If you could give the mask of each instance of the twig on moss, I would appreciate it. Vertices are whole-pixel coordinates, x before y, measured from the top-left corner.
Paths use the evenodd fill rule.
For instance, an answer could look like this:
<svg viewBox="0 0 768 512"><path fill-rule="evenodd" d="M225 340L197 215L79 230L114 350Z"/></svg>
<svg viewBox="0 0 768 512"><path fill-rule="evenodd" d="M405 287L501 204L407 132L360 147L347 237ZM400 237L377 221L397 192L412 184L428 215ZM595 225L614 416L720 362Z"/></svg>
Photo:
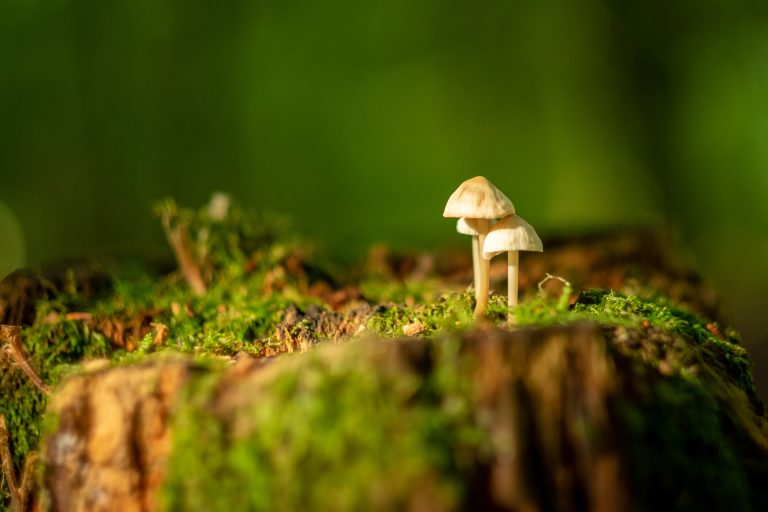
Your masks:
<svg viewBox="0 0 768 512"><path fill-rule="evenodd" d="M550 280L555 280L561 282L563 286L560 298L558 300L556 307L559 310L565 310L568 308L572 286L570 282L562 277L546 273L546 277L538 283L539 294L543 296L545 294L543 285Z"/></svg>
<svg viewBox="0 0 768 512"><path fill-rule="evenodd" d="M200 268L193 253L193 247L190 238L187 224L179 221L172 225L172 215L169 211L164 211L161 216L163 228L168 242L172 249L183 275L195 295L203 295L207 289Z"/></svg>
<svg viewBox="0 0 768 512"><path fill-rule="evenodd" d="M49 386L45 384L28 362L24 356L20 340L21 336L19 326L2 325L0 328L0 340L5 342L5 347L2 349L7 352L16 364L27 376L38 389L46 395L50 395L51 391Z"/></svg>
<svg viewBox="0 0 768 512"><path fill-rule="evenodd" d="M13 468L13 464L10 447L10 437L5 420L4 416L0 414L0 462L2 466L2 473L9 489L11 501L10 506L10 510L14 512L25 512L28 507L28 500L32 493L34 481L34 470L37 460L37 452L31 452L27 455L22 472L20 483L17 479Z"/></svg>
<svg viewBox="0 0 768 512"><path fill-rule="evenodd" d="M540 292L544 292L543 285L547 282L551 280L556 280L562 283L564 287L571 287L571 283L562 277L546 273L545 278L541 280L538 284L538 288Z"/></svg>

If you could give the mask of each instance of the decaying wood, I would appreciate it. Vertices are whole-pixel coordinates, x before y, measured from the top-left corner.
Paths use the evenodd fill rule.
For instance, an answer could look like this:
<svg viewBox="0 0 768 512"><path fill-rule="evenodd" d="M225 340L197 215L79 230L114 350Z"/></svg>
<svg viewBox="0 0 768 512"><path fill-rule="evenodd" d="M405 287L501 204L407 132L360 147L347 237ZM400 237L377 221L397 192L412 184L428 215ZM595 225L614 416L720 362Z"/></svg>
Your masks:
<svg viewBox="0 0 768 512"><path fill-rule="evenodd" d="M27 376L34 385L42 392L48 396L51 392L50 387L41 379L25 358L21 344L21 329L17 326L2 325L0 328L0 340L5 343L3 349L15 363Z"/></svg>
<svg viewBox="0 0 768 512"><path fill-rule="evenodd" d="M32 500L34 483L34 474L38 456L36 452L30 452L27 456L22 471L21 480L17 479L13 466L9 434L4 416L0 414L0 462L2 466L2 473L7 485L10 496L10 510L13 512L25 512L28 510Z"/></svg>
<svg viewBox="0 0 768 512"><path fill-rule="evenodd" d="M53 397L50 409L59 419L57 431L48 438L44 451L46 470L44 482L52 510L72 512L83 511L148 511L157 509L157 492L165 474L166 460L171 447L168 419L174 399L188 372L189 363L165 362L109 369L102 369L67 380Z"/></svg>
<svg viewBox="0 0 768 512"><path fill-rule="evenodd" d="M498 330L476 331L468 335L461 350L471 353L477 363L473 381L477 384L481 408L490 412L487 421L495 445L502 448L490 464L488 480L477 491L480 502L490 498L491 508L508 510L613 511L628 510L631 490L627 477L627 461L622 455L616 434L619 429L612 412L618 393L618 378L604 338L594 327L584 324L565 328L529 329L510 333Z"/></svg>
<svg viewBox="0 0 768 512"><path fill-rule="evenodd" d="M365 302L358 302L344 312L336 311L329 311L310 305L304 312L294 306L290 306L286 311L283 320L276 328L275 337L282 343L279 352L299 352L304 351L323 340L338 340L346 338L355 334L363 328L373 312L373 308Z"/></svg>

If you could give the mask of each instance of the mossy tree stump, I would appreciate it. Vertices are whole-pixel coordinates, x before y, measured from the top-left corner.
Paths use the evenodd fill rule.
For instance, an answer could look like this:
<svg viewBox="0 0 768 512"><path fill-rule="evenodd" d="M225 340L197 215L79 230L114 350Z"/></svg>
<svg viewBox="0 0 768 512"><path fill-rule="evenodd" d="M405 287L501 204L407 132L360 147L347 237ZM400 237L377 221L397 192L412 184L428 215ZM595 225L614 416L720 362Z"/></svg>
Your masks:
<svg viewBox="0 0 768 512"><path fill-rule="evenodd" d="M127 265L67 267L58 272L21 271L0 283L0 324L9 324L0 354L0 411L9 434L0 436L3 476L0 489L13 491L0 507L64 510L575 510L768 510L768 440L765 409L755 393L749 359L739 337L719 319L716 295L653 234L632 232L547 242L547 252L525 257L519 284L524 298L514 312L519 328L506 329L506 298L492 295L485 324L472 320L471 260L452 254L397 255L376 247L365 264L340 277L329 274L285 228L233 206L224 218L202 210L177 209L170 201L160 208L164 221L172 216L191 242L174 246L195 267L204 287L194 286L185 270L164 275ZM491 285L501 289L507 265L490 267ZM36 450L44 461L37 490L31 484ZM535 286L548 273L566 278Z"/></svg>
<svg viewBox="0 0 768 512"><path fill-rule="evenodd" d="M122 510L360 510L614 510L705 509L756 510L766 504L765 490L767 459L765 418L742 389L722 382L700 382L646 362L613 330L585 322L568 326L507 331L488 327L432 340L352 341L266 362L244 356L228 368L195 368L191 363L155 361L132 367L103 370L67 380L51 406L59 425L48 435L45 450L45 490L53 510L113 510L117 502ZM734 403L726 404L711 386L726 386Z"/></svg>

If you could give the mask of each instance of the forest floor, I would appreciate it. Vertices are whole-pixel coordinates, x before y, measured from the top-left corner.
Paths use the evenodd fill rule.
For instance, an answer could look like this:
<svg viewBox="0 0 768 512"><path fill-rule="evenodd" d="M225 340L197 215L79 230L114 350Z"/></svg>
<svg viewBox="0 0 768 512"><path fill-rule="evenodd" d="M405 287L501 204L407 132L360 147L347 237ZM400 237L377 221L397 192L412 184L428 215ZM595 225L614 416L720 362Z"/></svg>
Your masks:
<svg viewBox="0 0 768 512"><path fill-rule="evenodd" d="M154 509L158 503L169 509L324 509L349 510L372 504L374 509L451 510L482 502L501 509L530 505L577 510L633 504L640 510L664 504L683 511L718 504L737 510L760 509L768 503L768 424L763 404L755 394L749 358L738 336L719 316L716 294L670 250L661 235L636 230L546 241L544 254L521 254L521 304L515 309L516 327L508 328L506 296L493 293L486 321L474 321L470 252L396 254L383 246L373 247L362 265L338 273L320 259L278 219L230 207L225 211L179 209L169 200L156 210L177 260L177 269L164 274L135 264L86 264L16 272L0 284L1 353L0 452L3 459L2 487L8 508L22 511L42 503L57 509ZM500 258L491 265L491 288L503 290L507 266ZM507 458L511 442L525 456ZM111 499L94 498L95 487Z"/></svg>

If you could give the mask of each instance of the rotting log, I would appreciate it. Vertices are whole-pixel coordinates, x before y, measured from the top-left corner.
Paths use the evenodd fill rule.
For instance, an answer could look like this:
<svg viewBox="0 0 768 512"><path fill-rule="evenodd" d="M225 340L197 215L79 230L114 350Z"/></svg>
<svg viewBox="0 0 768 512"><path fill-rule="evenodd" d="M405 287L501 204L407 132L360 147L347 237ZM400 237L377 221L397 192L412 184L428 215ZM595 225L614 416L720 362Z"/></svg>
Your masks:
<svg viewBox="0 0 768 512"><path fill-rule="evenodd" d="M151 360L138 365L101 370L71 378L61 386L49 407L58 424L47 436L43 449L45 500L53 510L356 510L638 510L765 509L768 480L768 442L765 412L737 386L726 386L732 403L724 403L714 383L666 373L625 351L609 329L584 322L567 326L516 330L480 329L430 340L358 341L322 346L301 354L266 361L244 357L226 368L195 369L192 362Z"/></svg>

